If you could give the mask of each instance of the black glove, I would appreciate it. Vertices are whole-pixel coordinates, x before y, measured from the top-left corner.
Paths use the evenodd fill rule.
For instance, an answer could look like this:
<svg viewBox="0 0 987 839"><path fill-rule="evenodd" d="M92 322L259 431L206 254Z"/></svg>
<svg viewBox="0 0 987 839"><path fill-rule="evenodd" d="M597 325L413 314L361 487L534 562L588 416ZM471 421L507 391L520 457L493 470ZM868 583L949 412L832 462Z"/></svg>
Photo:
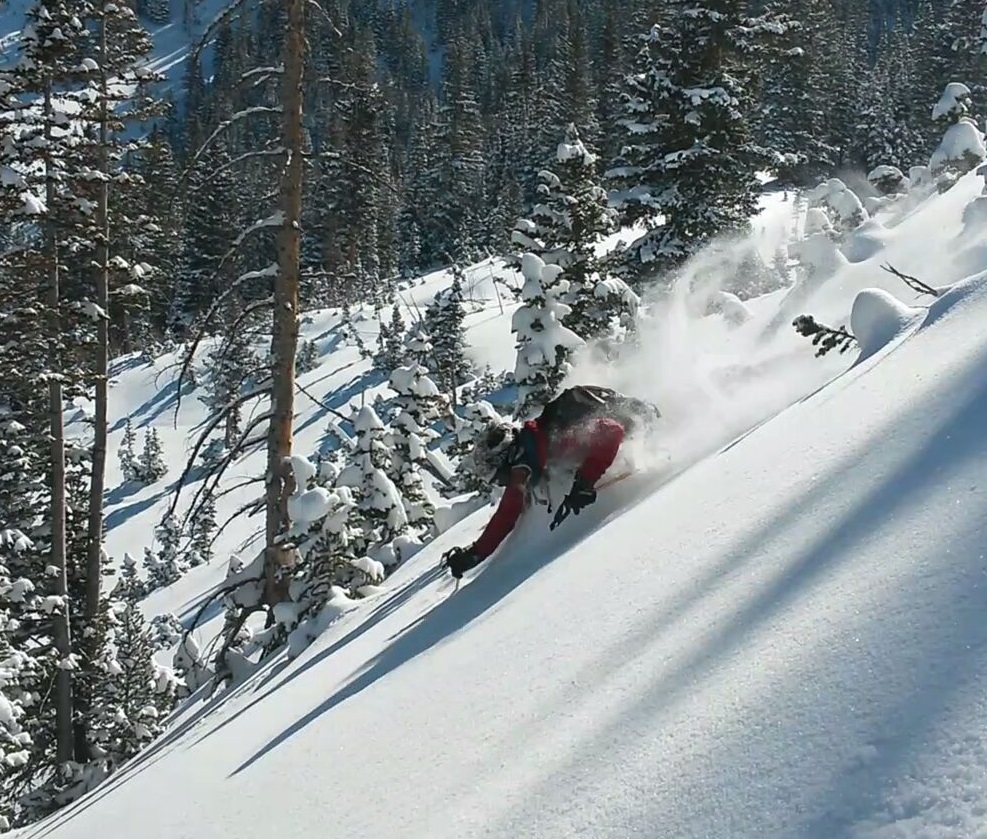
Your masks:
<svg viewBox="0 0 987 839"><path fill-rule="evenodd" d="M478 556L472 548L455 547L443 554L444 563L449 569L454 578L459 579L463 576L465 572L473 568L482 562L483 558Z"/></svg>
<svg viewBox="0 0 987 839"><path fill-rule="evenodd" d="M577 474L569 493L560 505L550 526L554 530L571 513L578 515L583 508L595 502L597 498L596 490L587 482Z"/></svg>

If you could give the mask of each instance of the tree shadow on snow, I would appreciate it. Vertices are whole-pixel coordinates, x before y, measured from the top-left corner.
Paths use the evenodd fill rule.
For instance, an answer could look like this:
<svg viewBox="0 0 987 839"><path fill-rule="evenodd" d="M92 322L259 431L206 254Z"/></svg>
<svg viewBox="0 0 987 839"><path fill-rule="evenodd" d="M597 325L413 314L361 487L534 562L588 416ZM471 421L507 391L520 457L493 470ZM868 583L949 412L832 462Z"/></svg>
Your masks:
<svg viewBox="0 0 987 839"><path fill-rule="evenodd" d="M855 819L870 814L900 767L925 743L931 727L942 718L957 690L987 675L987 594L971 584L987 571L979 544L987 527L987 512L971 498L965 532L944 534L943 551L927 557L929 564L950 561L953 579L929 578L919 573L897 579L885 596L907 609L912 601L923 602L923 616L934 616L922 633L907 621L887 619L895 610L862 616L857 648L825 650L828 681L812 689L840 691L839 682L859 675L850 665L868 651L867 632L876 638L901 633L894 660L875 670L871 681L852 683L868 700L861 709L834 703L842 719L832 719L826 735L843 742L852 734L862 748L872 747L878 757L830 767L831 785L810 794L812 808L791 801L791 826L783 835L821 839L845 835ZM627 738L664 727L669 710L742 653L769 622L784 620L786 612L820 585L872 537L876 522L908 520L908 506L920 506L925 492L971 458L987 459L987 436L983 432L983 417L987 415L987 353L981 352L949 384L949 392L967 395L954 412L930 432L926 444L903 460L785 563L775 576L751 591L685 659L656 676L653 685L607 725L598 727L581 743L574 744L565 765L556 766L541 782L531 785L506 819L533 810L553 792L559 776L569 777L603 751L613 752ZM846 456L843 467L809 488L712 564L672 607L648 614L634 633L622 637L618 648L604 647L587 670L597 684L605 685L625 662L647 654L658 638L690 615L701 611L729 577L782 543L814 513L817 503L842 482L850 486L875 470L871 455L881 448L873 441ZM781 732L778 743L745 739L730 750L718 745L715 760L721 767L736 761L736 771L723 776L744 778L759 759L759 787L776 783L779 797L792 795L784 779L796 775L791 787L798 788L799 766L785 766L786 756L777 752L787 730L794 742L806 740L805 718L796 713L787 718L783 710L814 702L803 681L773 683L761 723L766 731ZM663 824L661 801L654 811L627 817L644 827ZM928 410L925 405L897 421L904 427ZM914 682L909 690L892 690L887 680L889 672L904 685ZM726 800L737 793L709 788L705 794ZM766 835L764 823L749 832L739 831L730 835ZM516 736L532 742L538 733L526 728ZM552 715L547 713L531 726L551 726ZM948 539L963 547L946 558ZM490 767L498 767L503 756L490 752ZM828 760L822 751L808 758L812 764ZM909 641L916 636L923 640L918 653ZM518 747L514 740L503 745L505 752ZM772 709L783 709L773 720Z"/></svg>
<svg viewBox="0 0 987 839"><path fill-rule="evenodd" d="M482 566L480 573L457 593L439 602L395 634L390 644L335 693L272 739L232 772L231 777L242 772L327 712L371 687L380 679L441 643L474 621L546 566L645 497L639 490L632 497L615 489L598 516L569 517L563 527L549 535L546 516L532 516L511 536L498 553ZM399 608L413 594L442 574L438 569L432 568L415 581L395 602L381 604L381 616L367 620L376 623ZM279 687L320 662L371 627L362 623L348 635L320 653L281 683ZM515 544L523 539L525 550L517 550ZM535 534L538 527L544 531L540 538ZM669 480L666 475L658 484Z"/></svg>

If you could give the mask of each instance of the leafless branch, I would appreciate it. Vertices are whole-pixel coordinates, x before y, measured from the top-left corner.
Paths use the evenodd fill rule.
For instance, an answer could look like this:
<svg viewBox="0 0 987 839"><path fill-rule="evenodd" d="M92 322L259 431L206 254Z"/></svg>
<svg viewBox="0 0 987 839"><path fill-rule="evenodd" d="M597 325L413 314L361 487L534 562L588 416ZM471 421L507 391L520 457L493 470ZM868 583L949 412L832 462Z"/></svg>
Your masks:
<svg viewBox="0 0 987 839"><path fill-rule="evenodd" d="M185 488L188 479L194 467L196 459L209 436L226 418L230 411L250 400L269 393L271 388L269 386L259 387L240 395L228 403L211 418L197 439L181 475L176 484L172 501L165 516L173 515L175 511L181 491Z"/></svg>
<svg viewBox="0 0 987 839"><path fill-rule="evenodd" d="M273 148L248 152L240 155L228 161L221 166L209 172L199 185L199 188L208 184L223 173L228 171L237 165L250 159L259 158L274 158L284 156L285 152L283 147L278 146Z"/></svg>
<svg viewBox="0 0 987 839"><path fill-rule="evenodd" d="M905 282L911 289L919 293L937 297L941 295L941 290L937 289L914 277L901 272L888 263L881 266L882 269Z"/></svg>

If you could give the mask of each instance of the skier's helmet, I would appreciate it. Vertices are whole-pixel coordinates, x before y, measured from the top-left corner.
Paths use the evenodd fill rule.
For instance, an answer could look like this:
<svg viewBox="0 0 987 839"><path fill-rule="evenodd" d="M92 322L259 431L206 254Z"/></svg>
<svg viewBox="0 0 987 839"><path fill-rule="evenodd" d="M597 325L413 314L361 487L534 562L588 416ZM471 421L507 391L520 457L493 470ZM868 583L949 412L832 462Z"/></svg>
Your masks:
<svg viewBox="0 0 987 839"><path fill-rule="evenodd" d="M506 477L509 472L508 453L515 439L517 431L513 425L505 420L491 424L475 443L471 456L473 472L481 478L501 484L506 483Z"/></svg>

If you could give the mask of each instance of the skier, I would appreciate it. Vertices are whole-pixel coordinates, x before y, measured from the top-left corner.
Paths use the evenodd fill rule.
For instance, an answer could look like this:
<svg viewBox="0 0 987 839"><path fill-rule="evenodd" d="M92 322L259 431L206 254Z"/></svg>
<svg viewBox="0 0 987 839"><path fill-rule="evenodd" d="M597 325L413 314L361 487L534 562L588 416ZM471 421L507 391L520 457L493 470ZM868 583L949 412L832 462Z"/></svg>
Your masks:
<svg viewBox="0 0 987 839"><path fill-rule="evenodd" d="M571 489L559 507L551 525L553 530L571 513L578 515L583 508L595 502L597 494L594 487L613 462L624 439L641 425L647 430L661 415L655 406L603 387L578 386L566 390L546 406L537 418L525 422L520 429L507 422L493 425L476 444L471 456L475 473L505 487L499 506L479 538L469 547L456 547L445 553L443 558L453 577L458 578L490 556L513 529L525 507L528 493L547 478L549 467L577 467Z"/></svg>

